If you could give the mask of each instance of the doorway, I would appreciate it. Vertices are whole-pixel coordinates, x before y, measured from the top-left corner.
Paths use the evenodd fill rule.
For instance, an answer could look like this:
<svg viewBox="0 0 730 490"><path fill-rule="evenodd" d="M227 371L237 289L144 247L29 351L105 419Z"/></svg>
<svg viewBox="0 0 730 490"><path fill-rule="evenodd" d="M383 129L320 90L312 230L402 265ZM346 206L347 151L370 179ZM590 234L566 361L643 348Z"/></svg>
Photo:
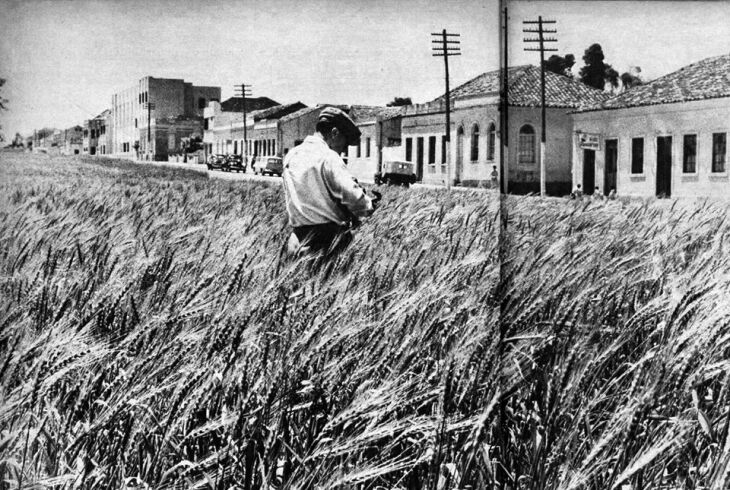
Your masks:
<svg viewBox="0 0 730 490"><path fill-rule="evenodd" d="M592 195L595 187L595 150L591 150L585 149L583 155L583 193L587 195Z"/></svg>
<svg viewBox="0 0 730 490"><path fill-rule="evenodd" d="M656 181L656 197L671 197L671 179L672 157L672 136L657 137L657 158Z"/></svg>
<svg viewBox="0 0 730 490"><path fill-rule="evenodd" d="M423 171L424 149L424 137L418 137L417 139L416 170L417 180L420 181L423 179Z"/></svg>
<svg viewBox="0 0 730 490"><path fill-rule="evenodd" d="M618 139L612 139L610 140L606 140L605 145L605 160L604 181L603 194L608 196L612 189L616 189L617 183L617 169L618 147Z"/></svg>

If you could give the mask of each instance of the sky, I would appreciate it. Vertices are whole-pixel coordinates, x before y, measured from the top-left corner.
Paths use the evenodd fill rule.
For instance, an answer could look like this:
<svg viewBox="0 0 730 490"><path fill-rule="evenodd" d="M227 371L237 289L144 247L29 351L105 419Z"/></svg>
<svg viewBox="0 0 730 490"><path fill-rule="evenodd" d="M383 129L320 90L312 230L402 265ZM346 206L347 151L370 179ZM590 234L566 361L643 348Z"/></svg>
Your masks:
<svg viewBox="0 0 730 490"><path fill-rule="evenodd" d="M281 103L296 102L384 105L398 95L422 102L438 97L444 90L443 60L431 55L431 33L443 30L460 34L462 56L450 59L451 87L499 66L499 0L225 0L201 1L171 0L0 0L0 78L8 79L0 94L9 101L9 110L0 114L0 123L7 138L47 126L61 128L79 124L109 107L112 93L134 85L141 77L182 78L195 84L221 86L223 99L233 95L233 84L252 83L254 96L267 96ZM652 79L709 56L730 53L730 2L604 1L546 1L508 0L510 64L539 64L539 53L523 51L522 21L542 16L556 21L559 54L573 53L578 61L573 71L577 74L584 50L594 42L602 44L607 61L620 72L639 65L643 78Z"/></svg>

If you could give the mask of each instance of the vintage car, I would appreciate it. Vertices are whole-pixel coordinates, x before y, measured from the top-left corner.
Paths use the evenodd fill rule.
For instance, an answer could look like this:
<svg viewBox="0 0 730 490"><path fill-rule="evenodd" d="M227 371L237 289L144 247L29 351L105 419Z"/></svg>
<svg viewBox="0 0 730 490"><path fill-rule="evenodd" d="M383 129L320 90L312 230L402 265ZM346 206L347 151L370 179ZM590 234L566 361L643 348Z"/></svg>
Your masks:
<svg viewBox="0 0 730 490"><path fill-rule="evenodd" d="M392 184L408 186L416 182L416 176L413 163L405 161L386 161L382 163L381 172L376 174L374 179L376 184L385 184L390 185Z"/></svg>
<svg viewBox="0 0 730 490"><path fill-rule="evenodd" d="M283 172L283 161L281 157L270 157L257 157L253 164L254 173L261 175L276 175L281 176Z"/></svg>
<svg viewBox="0 0 730 490"><path fill-rule="evenodd" d="M247 169L247 165L244 162L242 155L234 154L229 154L226 159L226 168L223 170L231 171L242 172L241 171L245 173Z"/></svg>
<svg viewBox="0 0 730 490"><path fill-rule="evenodd" d="M226 155L222 154L213 154L208 158L207 167L210 170L219 169L224 170L227 166L226 159L227 161Z"/></svg>

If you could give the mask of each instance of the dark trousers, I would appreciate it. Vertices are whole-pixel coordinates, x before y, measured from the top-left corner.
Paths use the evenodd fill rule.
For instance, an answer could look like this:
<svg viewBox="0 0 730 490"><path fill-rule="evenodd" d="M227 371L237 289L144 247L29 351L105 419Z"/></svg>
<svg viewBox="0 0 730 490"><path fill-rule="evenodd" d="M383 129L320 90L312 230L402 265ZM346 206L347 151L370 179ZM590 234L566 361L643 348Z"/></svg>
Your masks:
<svg viewBox="0 0 730 490"><path fill-rule="evenodd" d="M309 247L309 250L313 252L323 251L328 254L335 254L345 249L352 241L352 235L348 227L332 223L295 227L294 232L302 247Z"/></svg>

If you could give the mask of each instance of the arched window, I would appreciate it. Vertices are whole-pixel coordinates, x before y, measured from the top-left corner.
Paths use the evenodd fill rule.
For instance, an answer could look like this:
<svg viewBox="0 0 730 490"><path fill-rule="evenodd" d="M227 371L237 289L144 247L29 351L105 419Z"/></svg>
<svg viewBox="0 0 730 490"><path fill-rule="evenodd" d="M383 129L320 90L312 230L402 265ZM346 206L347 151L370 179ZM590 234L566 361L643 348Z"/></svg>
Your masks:
<svg viewBox="0 0 730 490"><path fill-rule="evenodd" d="M476 123L472 128L471 141L471 158L470 158L472 162L477 162L479 155L479 127Z"/></svg>
<svg viewBox="0 0 730 490"><path fill-rule="evenodd" d="M493 161L495 157L496 128L494 123L490 123L488 130L487 139L488 137L487 144L487 160Z"/></svg>
<svg viewBox="0 0 730 490"><path fill-rule="evenodd" d="M534 128L530 125L525 125L520 128L519 135L518 162L525 164L532 164L536 163L535 141L536 141Z"/></svg>

